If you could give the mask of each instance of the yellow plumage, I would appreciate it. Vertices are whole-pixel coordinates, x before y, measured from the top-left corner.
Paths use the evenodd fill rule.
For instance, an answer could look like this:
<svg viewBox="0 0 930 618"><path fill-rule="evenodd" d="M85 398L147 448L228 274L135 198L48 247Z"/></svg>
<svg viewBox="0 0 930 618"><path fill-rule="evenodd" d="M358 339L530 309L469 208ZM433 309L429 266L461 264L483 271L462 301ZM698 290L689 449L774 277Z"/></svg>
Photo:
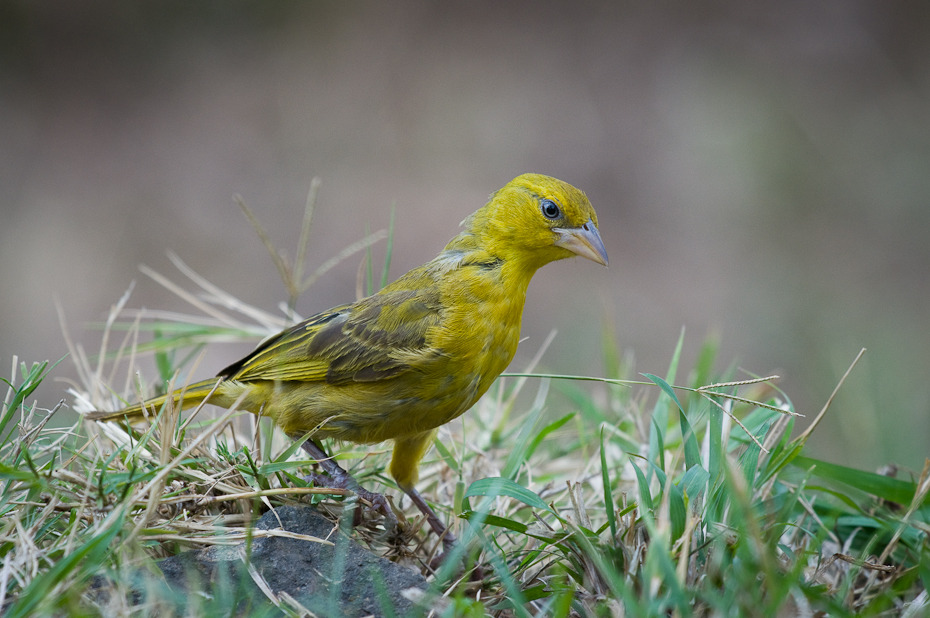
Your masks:
<svg viewBox="0 0 930 618"><path fill-rule="evenodd" d="M177 392L149 401L148 406L160 406L169 396L184 409L201 403L216 386L209 403L227 408L244 395L240 408L271 417L288 435L299 436L315 430L314 439L328 437L360 443L394 440L390 474L422 509L425 505L416 493L417 465L430 445L435 429L468 410L512 360L518 344L527 286L537 269L552 261L578 255L606 265L607 255L597 229L597 216L583 192L557 179L537 174L523 174L492 195L488 203L463 221L461 230L432 261L410 271L372 296L322 312L265 341L250 355L219 372L218 377L189 385L182 396ZM111 420L142 415L139 404L113 413L91 413L90 419Z"/></svg>

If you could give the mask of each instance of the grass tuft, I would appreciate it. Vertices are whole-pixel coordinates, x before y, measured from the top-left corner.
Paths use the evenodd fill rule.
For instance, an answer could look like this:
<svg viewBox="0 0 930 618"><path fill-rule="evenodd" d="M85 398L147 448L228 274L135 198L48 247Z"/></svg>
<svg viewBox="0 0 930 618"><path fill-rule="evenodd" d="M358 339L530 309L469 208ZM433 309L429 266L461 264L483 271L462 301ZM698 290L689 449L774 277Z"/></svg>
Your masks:
<svg viewBox="0 0 930 618"><path fill-rule="evenodd" d="M459 559L475 567L476 581L462 575L451 560L433 574L427 567L439 544L402 496L404 535L385 535L380 518L366 511L353 536L379 554L431 574L432 588L418 595L423 606L447 616L564 616L922 615L927 609L930 574L930 465L919 471L866 472L821 461L805 450L806 440L831 405L828 401L809 430L792 439L797 410L771 377L717 374L717 341L706 341L693 368L682 367L683 332L663 376L645 372L637 379L631 358L604 331L604 376L566 376L536 371L549 339L523 373L506 374L468 414L443 429L421 472L420 490L455 527ZM4 616L109 614L178 615L225 612L302 614L300 602L268 589L266 599L245 599L239 582L220 578L207 596L174 594L160 579L155 561L197 547L234 544L275 532L251 529L250 523L269 507L311 503L338 522L347 492L309 487L301 480L314 464L265 420L239 411L198 410L186 417L170 406L152 411L146 428L84 422L82 417L60 426L64 400L45 409L29 398L56 367L50 363L20 364L14 359L0 411L0 610ZM212 342L256 340L298 319L293 308L297 296L337 262L329 260L307 277L303 265L318 188L316 181L309 194L295 263L287 262L247 207L242 206L283 276L286 298L279 316L245 304L202 278L175 256L171 257L187 286L145 268L153 280L192 304L193 314L130 310L128 292L114 306L102 328L101 347L95 358L69 343L79 379L68 391L74 411L114 408L182 383L177 376L197 374L198 350ZM386 475L386 448L339 445L339 460L368 488L401 496ZM137 373L142 360L152 360L160 376L151 387ZM375 285L370 249L361 268L360 289ZM386 236L378 231L336 256L341 260Z"/></svg>

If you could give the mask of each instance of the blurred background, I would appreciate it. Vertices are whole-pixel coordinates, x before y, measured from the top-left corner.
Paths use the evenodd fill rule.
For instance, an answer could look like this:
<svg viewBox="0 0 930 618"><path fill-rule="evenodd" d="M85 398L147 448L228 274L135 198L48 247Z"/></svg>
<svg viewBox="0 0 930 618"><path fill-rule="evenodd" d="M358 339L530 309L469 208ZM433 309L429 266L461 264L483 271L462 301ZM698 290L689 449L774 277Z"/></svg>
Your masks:
<svg viewBox="0 0 930 618"><path fill-rule="evenodd" d="M512 368L522 369L554 327L559 332L542 365L553 372L601 374L604 328L636 359L636 370L664 374L683 326L687 368L708 335L721 340L720 369L735 365L757 374L778 373L799 411L813 418L861 347L868 348L813 440L814 454L832 461L871 468L891 462L919 470L930 445L930 8L927 2L747 2L737 0L702 3L555 2L461 3L378 2L66 3L7 0L0 7L0 361L5 378L15 354L23 361L55 360L67 352L54 306L59 300L74 338L93 351L101 335L87 325L101 320L134 279L137 283L129 306L181 310L186 306L137 270L142 263L180 280L165 253L173 250L204 277L237 296L272 312L286 296L273 264L231 197L240 193L281 246L295 248L303 204L312 176L322 179L308 263L311 269L369 231L385 227L396 208L394 277L433 257L489 194L525 170L552 174L585 190L598 211L610 268L575 259L550 265L534 279L525 315L524 342ZM357 256L318 281L296 306L304 316L355 298ZM42 406L58 402L74 369L66 360L35 394ZM212 348L201 374L207 375L248 351L249 345Z"/></svg>

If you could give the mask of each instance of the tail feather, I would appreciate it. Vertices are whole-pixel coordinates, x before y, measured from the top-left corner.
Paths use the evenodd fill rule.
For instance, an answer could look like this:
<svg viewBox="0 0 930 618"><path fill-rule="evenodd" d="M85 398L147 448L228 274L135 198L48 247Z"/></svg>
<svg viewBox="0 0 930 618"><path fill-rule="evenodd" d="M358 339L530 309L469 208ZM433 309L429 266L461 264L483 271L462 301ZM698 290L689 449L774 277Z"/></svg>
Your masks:
<svg viewBox="0 0 930 618"><path fill-rule="evenodd" d="M158 412L168 399L172 399L174 405L179 406L182 410L198 405L206 399L216 387L219 378L212 378L194 383L165 395L146 400L144 405L146 410ZM117 411L93 411L85 414L85 418L95 421L104 422L124 419L137 420L144 417L143 404L139 403Z"/></svg>

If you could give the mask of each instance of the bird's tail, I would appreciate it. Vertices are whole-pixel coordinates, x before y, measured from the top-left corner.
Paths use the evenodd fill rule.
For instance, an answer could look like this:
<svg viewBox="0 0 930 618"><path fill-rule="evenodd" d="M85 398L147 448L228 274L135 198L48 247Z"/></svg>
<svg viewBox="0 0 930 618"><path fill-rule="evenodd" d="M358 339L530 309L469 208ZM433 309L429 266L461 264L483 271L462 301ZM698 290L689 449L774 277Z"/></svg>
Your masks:
<svg viewBox="0 0 930 618"><path fill-rule="evenodd" d="M220 380L219 378L210 378L187 386L164 395L147 400L144 404L149 414L158 412L168 399L183 410L200 404L213 392ZM86 419L102 422L118 420L126 418L131 421L141 419L144 415L142 402L115 412L107 411L95 411L85 414Z"/></svg>

